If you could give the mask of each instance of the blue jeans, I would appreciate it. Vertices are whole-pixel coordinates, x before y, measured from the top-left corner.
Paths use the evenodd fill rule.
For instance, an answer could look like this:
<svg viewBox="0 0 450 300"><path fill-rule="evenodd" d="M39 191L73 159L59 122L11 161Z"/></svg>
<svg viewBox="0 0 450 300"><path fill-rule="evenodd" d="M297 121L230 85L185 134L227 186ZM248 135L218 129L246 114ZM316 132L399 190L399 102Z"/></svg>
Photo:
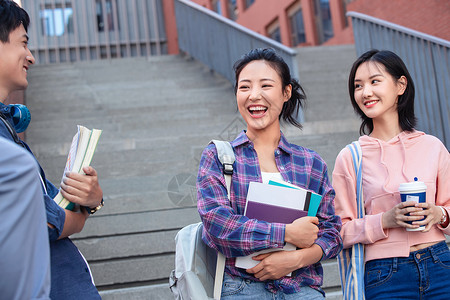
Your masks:
<svg viewBox="0 0 450 300"><path fill-rule="evenodd" d="M221 300L229 300L233 299L246 300L291 300L296 299L321 300L325 299L322 293L308 286L301 287L301 291L293 294L286 294L281 291L273 292L266 289L264 282L259 282L253 281L239 277L232 277L225 272L221 297Z"/></svg>
<svg viewBox="0 0 450 300"><path fill-rule="evenodd" d="M442 241L430 247L410 253L409 257L399 257L373 260L366 263L365 268L365 293L366 299L449 299L450 291L450 252L446 243Z"/></svg>

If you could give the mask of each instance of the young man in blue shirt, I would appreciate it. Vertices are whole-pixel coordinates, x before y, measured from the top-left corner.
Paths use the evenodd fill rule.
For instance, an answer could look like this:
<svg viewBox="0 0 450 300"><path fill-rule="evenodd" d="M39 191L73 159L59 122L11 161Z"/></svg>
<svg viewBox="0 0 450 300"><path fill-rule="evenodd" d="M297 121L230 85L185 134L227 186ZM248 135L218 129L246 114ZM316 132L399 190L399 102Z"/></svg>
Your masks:
<svg viewBox="0 0 450 300"><path fill-rule="evenodd" d="M46 179L44 171L39 167L47 219L48 233L50 244L51 268L51 287L50 298L55 299L101 299L93 283L89 268L85 260L77 248L67 236L81 231L89 214L95 212L103 203L103 194L98 182L97 172L91 167L84 168L85 175L74 173L67 173L61 185L61 193L67 200L80 205L81 211L72 211L63 209L57 205L53 199L58 193L58 189ZM27 144L19 139L14 128L13 109L3 103L9 95L16 90L23 90L28 86L27 75L28 69L35 61L33 56L27 46L28 42L27 30L30 20L28 14L12 0L0 0L0 136L16 143L31 152Z"/></svg>
<svg viewBox="0 0 450 300"><path fill-rule="evenodd" d="M45 300L49 299L50 287L50 256L45 211L38 167L32 155L25 150L0 136L0 258L0 294L2 299L36 299Z"/></svg>

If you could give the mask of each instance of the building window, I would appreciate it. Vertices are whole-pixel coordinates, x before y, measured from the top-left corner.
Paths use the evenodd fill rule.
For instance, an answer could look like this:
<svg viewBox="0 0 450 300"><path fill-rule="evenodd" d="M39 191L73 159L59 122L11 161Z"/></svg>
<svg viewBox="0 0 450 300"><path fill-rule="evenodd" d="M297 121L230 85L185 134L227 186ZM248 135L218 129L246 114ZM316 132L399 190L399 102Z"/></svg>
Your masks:
<svg viewBox="0 0 450 300"><path fill-rule="evenodd" d="M276 21L272 23L267 27L267 31L268 37L280 43L281 43L281 36L280 27L278 21Z"/></svg>
<svg viewBox="0 0 450 300"><path fill-rule="evenodd" d="M333 28L332 24L330 7L329 0L315 0L315 4L316 22L318 29L319 40L320 44L325 42L334 36Z"/></svg>
<svg viewBox="0 0 450 300"><path fill-rule="evenodd" d="M297 46L298 44L305 43L306 41L306 37L303 18L302 9L300 8L290 17L291 31L291 36L292 44L293 46Z"/></svg>
<svg viewBox="0 0 450 300"><path fill-rule="evenodd" d="M234 21L237 19L238 12L236 2L236 0L229 0L228 2L228 6L229 18Z"/></svg>
<svg viewBox="0 0 450 300"><path fill-rule="evenodd" d="M106 30L110 31L114 31L116 26L115 26L114 22L113 9L113 5L112 0L96 0L96 10L97 24L97 28L99 32L103 32Z"/></svg>
<svg viewBox="0 0 450 300"><path fill-rule="evenodd" d="M245 0L245 7L246 9L252 5L255 1L256 0Z"/></svg>
<svg viewBox="0 0 450 300"><path fill-rule="evenodd" d="M43 7L40 11L40 15L41 27L43 35L48 36L61 36L67 33L73 33L73 12L70 1L64 5L58 4L52 5L48 4Z"/></svg>
<svg viewBox="0 0 450 300"><path fill-rule="evenodd" d="M213 0L212 3L213 11L214 11L220 15L222 15L221 6L220 0Z"/></svg>
<svg viewBox="0 0 450 300"><path fill-rule="evenodd" d="M346 18L347 9L347 5L355 0L343 0L343 10L345 21L345 26L347 27L349 25L348 20L347 16Z"/></svg>

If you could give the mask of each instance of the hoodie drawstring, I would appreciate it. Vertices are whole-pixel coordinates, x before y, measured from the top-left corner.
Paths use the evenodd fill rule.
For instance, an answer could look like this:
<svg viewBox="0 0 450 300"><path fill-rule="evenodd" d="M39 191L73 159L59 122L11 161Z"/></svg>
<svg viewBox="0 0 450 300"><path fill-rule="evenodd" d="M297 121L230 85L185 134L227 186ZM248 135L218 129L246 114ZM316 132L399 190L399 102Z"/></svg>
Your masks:
<svg viewBox="0 0 450 300"><path fill-rule="evenodd" d="M405 182L408 182L412 180L413 179L408 179L408 178L406 174L406 147L400 135L399 138L399 139L402 146L403 161L402 170L402 174L405 180Z"/></svg>
<svg viewBox="0 0 450 300"><path fill-rule="evenodd" d="M382 144L380 140L376 140L380 148L380 162L383 166L385 170L387 175L383 184L383 190L387 193L389 193L388 189L387 191L387 186L389 182L390 177L389 170L384 159L384 149Z"/></svg>
<svg viewBox="0 0 450 300"><path fill-rule="evenodd" d="M381 141L377 139L376 142L378 143L380 150L380 162L383 166L385 170L387 175L383 184L383 189L386 193L390 193L392 192L388 191L387 186L389 185L390 179L391 174L389 174L389 170L386 163L384 159L385 152L382 141ZM401 170L402 175L404 178L405 182L411 181L407 177L406 172L406 148L403 140L400 134L398 138L398 139L400 142L402 150L402 157L403 155Z"/></svg>

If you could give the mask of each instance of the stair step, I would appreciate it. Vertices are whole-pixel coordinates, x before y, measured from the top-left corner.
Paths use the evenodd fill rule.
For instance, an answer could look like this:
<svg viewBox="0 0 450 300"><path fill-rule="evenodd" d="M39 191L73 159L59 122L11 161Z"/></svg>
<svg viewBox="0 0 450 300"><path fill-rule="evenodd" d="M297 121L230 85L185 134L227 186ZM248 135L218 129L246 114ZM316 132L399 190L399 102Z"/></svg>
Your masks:
<svg viewBox="0 0 450 300"><path fill-rule="evenodd" d="M165 284L159 284L143 286L129 288L125 288L99 291L103 300L121 300L125 299L142 300L173 300L174 298L169 288L169 283Z"/></svg>
<svg viewBox="0 0 450 300"><path fill-rule="evenodd" d="M27 140L44 169L49 180L59 185L72 137L78 124L104 130L92 163L98 172L106 206L87 221L83 231L71 237L90 263L95 280L103 299L174 299L168 287L168 275L174 267L174 238L178 230L188 224L200 221L196 206L196 191L195 184L201 152L211 139L232 140L246 126L236 108L232 84L200 63L180 56L164 56L160 57L124 59L44 66L40 65L30 70L26 102L31 111L33 120L26 134ZM301 49L299 55L300 74L309 99L303 131L287 126L282 129L290 141L317 151L328 163L330 176L337 153L349 142L357 138L359 123L350 106L346 92L346 70L336 63L324 62L331 55L320 49ZM336 262L332 260L324 263L324 287L332 300L339 286ZM351 53L352 47L334 50L334 56L342 62L347 54L339 54L342 49ZM324 61L314 65L315 55ZM318 69L323 63L325 72Z"/></svg>

